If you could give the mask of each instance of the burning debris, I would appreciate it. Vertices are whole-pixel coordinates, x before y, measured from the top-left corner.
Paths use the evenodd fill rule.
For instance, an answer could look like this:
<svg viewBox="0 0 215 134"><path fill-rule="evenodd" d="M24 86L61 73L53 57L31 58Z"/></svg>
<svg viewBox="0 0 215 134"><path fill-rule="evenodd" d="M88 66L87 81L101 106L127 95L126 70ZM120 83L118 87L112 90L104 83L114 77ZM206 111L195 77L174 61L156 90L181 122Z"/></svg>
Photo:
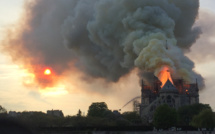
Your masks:
<svg viewBox="0 0 215 134"><path fill-rule="evenodd" d="M199 36L201 32L199 27L192 27L198 15L199 0L152 0L148 1L142 0L93 0L89 1L83 0L65 0L61 1L57 0L36 0L38 1L28 0L25 5L25 10L22 18L19 24L14 28L9 29L3 42L4 49L3 50L9 54L17 64L21 65L31 73L35 74L35 81L42 87L48 87L54 85L62 77L66 77L64 72L72 72L74 67L85 74L85 78L91 79L102 78L109 82L116 82L122 77L131 72L134 68L138 68L140 72L140 78L149 82L150 80L146 73L150 72L160 79L162 78L162 87L168 78L173 83L168 73L164 76L163 71L169 70L175 77L183 77L186 81L190 82L194 79L198 78L200 88L204 87L204 82L202 76L198 74L194 71L194 63L184 55L184 50L189 49ZM51 71L45 71L41 67L51 67Z"/></svg>

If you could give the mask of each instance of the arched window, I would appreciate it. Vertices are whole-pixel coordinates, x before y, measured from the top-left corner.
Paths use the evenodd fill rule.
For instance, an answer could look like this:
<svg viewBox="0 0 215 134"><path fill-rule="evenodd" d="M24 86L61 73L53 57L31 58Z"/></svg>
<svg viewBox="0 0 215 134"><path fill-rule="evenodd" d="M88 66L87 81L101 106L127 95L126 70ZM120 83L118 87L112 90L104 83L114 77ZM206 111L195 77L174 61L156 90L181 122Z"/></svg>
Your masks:
<svg viewBox="0 0 215 134"><path fill-rule="evenodd" d="M169 94L166 99L167 99L167 103L172 103L172 98Z"/></svg>

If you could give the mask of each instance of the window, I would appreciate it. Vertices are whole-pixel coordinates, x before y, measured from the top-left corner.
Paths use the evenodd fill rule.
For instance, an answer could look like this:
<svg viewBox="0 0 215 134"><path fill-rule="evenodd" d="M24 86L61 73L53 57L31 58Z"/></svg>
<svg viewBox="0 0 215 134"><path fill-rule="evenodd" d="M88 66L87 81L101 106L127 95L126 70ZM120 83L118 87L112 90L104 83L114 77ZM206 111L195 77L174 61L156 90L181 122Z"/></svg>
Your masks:
<svg viewBox="0 0 215 134"><path fill-rule="evenodd" d="M171 103L172 102L172 98L169 94L167 97L167 103Z"/></svg>

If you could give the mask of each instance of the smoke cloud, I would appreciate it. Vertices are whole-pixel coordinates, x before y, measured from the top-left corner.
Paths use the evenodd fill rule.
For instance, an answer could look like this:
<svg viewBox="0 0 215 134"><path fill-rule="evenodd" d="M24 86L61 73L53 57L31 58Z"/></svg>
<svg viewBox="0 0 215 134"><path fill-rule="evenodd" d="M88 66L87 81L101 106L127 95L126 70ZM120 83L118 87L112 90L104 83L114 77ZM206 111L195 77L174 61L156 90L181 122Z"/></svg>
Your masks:
<svg viewBox="0 0 215 134"><path fill-rule="evenodd" d="M72 68L76 68L83 73L86 80L100 78L104 79L108 82L116 82L122 77L128 74L135 68L139 69L139 76L147 81L149 78L147 77L150 72L157 76L159 72L165 65L172 69L174 77L182 77L189 82L193 82L197 77L201 88L205 85L202 76L198 74L194 71L194 64L189 58L184 55L184 51L189 50L201 33L200 28L193 25L198 15L199 1L197 0L142 0L64 0L37 0L25 2L25 10L22 20L17 25L16 30L8 30L7 35L4 41L4 51L11 55L14 61L21 64L31 72L37 74L45 67L51 67L56 76L54 80L49 81L36 75L37 82L44 86L54 83L58 77L63 77L66 72L72 72Z"/></svg>
<svg viewBox="0 0 215 134"><path fill-rule="evenodd" d="M202 33L201 37L195 44L195 46L191 47L191 51L187 55L192 58L195 62L201 63L208 62L213 59L215 58L214 52L215 46L215 40L213 39L215 35L215 13L214 13L210 11L205 10L201 10L200 14L199 15L199 20L197 20L195 25L199 27L201 27Z"/></svg>

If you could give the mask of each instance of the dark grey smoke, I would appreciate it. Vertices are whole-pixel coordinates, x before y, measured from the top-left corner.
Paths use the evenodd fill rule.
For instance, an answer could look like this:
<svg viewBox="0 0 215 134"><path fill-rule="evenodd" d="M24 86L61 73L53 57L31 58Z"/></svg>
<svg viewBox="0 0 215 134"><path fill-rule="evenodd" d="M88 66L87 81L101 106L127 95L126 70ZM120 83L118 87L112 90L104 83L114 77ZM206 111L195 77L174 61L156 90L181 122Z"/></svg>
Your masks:
<svg viewBox="0 0 215 134"><path fill-rule="evenodd" d="M198 15L199 4L199 0L174 0L174 2L176 5L176 6L180 8L180 16L176 22L175 32L175 36L178 42L177 45L182 48L187 49L189 49L192 45L192 44L196 42L196 40L199 36L201 34L201 30L200 27L193 27L193 23L194 24L196 19Z"/></svg>
<svg viewBox="0 0 215 134"><path fill-rule="evenodd" d="M153 72L156 76L159 70L164 66L168 66L174 70L174 75L183 77L190 82L194 79L198 78L203 88L203 78L198 74L193 71L194 63L183 54L183 49L189 49L199 36L201 32L199 27L192 27L198 14L199 2L198 0L123 0L38 0L33 2L31 1L27 2L25 8L24 23L18 31L18 36L10 37L5 41L7 45L5 48L13 58L15 60L25 64L33 66L40 65L52 67L58 75L62 75L66 71L70 71L72 62L80 70L85 73L86 78L101 78L115 82L135 68L139 68L143 72L141 77L145 77L144 72ZM164 48L166 40L168 41L169 51Z"/></svg>

